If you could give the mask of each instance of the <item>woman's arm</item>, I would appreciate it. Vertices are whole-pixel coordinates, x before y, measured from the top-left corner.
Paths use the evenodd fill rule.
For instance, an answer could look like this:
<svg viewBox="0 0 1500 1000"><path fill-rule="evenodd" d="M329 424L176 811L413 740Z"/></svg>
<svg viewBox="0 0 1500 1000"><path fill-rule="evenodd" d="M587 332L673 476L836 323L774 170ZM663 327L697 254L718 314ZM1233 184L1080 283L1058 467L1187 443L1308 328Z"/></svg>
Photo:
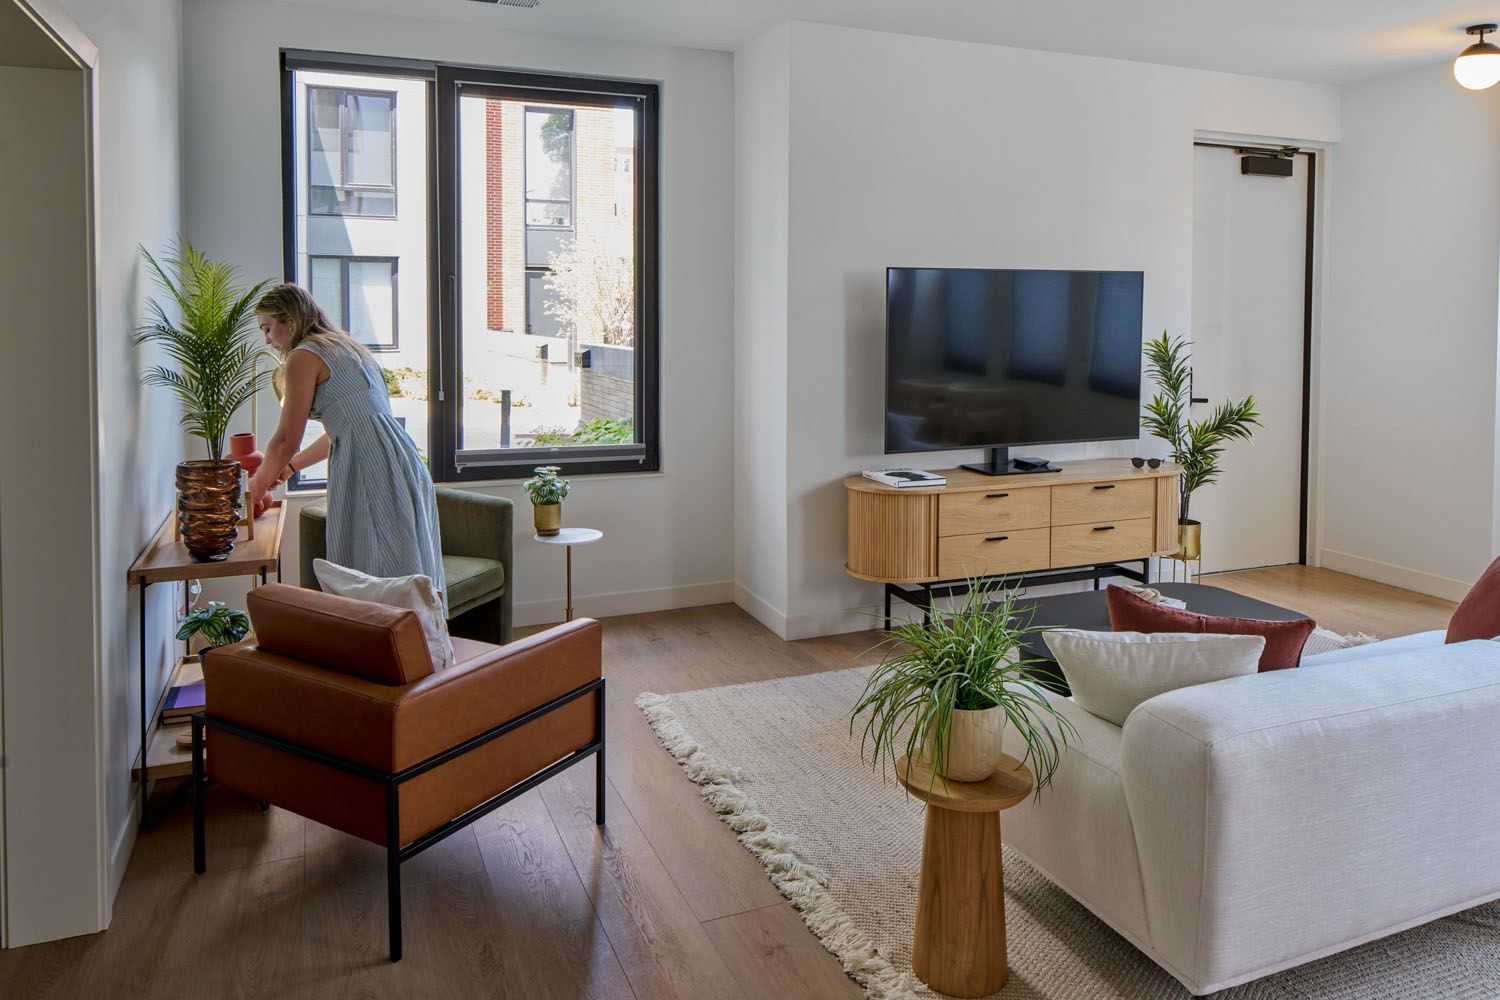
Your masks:
<svg viewBox="0 0 1500 1000"><path fill-rule="evenodd" d="M293 351L286 361L284 394L278 426L265 450L265 460L248 485L252 502L259 508L261 498L280 481L281 475L302 440L312 406L315 390L320 377L327 369L322 360L309 351Z"/></svg>
<svg viewBox="0 0 1500 1000"><path fill-rule="evenodd" d="M312 443L292 456L279 473L274 485L279 485L288 480L293 472L303 472L309 467L327 459L331 450L330 436L324 433Z"/></svg>

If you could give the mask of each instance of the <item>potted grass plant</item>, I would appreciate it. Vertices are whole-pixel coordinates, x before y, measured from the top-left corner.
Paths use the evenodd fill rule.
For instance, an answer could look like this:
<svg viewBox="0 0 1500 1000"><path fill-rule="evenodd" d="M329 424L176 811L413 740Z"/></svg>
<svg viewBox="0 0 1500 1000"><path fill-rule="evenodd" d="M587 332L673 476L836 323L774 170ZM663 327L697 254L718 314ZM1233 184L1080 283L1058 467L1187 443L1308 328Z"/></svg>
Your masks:
<svg viewBox="0 0 1500 1000"><path fill-rule="evenodd" d="M1038 793L1051 782L1067 743L1077 732L1046 697L1047 680L1037 670L1038 662L1021 656L1022 642L1043 630L1016 608L1017 592L971 580L969 592L950 611L934 611L929 622L900 623L879 646L889 649L871 675L851 718L851 733L862 716L866 716L861 748L877 767L895 763L900 753L929 765L936 776L953 781L980 781L994 773L1001 756L1001 730L1011 726L1027 746L1023 762L1032 769Z"/></svg>
<svg viewBox="0 0 1500 1000"><path fill-rule="evenodd" d="M1252 439L1253 428L1261 425L1254 396L1221 402L1202 421L1190 418L1192 370L1189 358L1190 342L1184 338L1171 338L1165 330L1161 336L1146 343L1147 373L1160 387L1140 418L1143 428L1169 445L1170 459L1184 470L1179 479L1179 548L1174 558L1189 561L1201 557L1201 522L1191 518L1191 499L1196 490L1216 482L1222 471L1221 461L1227 442Z"/></svg>
<svg viewBox="0 0 1500 1000"><path fill-rule="evenodd" d="M570 490L570 481L558 478L559 466L542 466L534 469L534 476L522 483L533 505L535 531L539 536L550 537L558 535L561 529L561 503Z"/></svg>
<svg viewBox="0 0 1500 1000"><path fill-rule="evenodd" d="M169 388L183 408L181 422L190 434L204 440L207 458L180 462L176 470L178 526L184 543L195 561L222 561L231 553L241 510L241 464L224 455L226 434L232 417L272 376L274 369L257 366L267 352L256 331L254 306L271 282L263 281L247 289L240 287L234 267L211 259L184 242L178 242L160 259L141 249L156 284L174 306L175 319L159 300L151 299L149 321L137 334L137 343L160 345L170 363L150 366L142 377L143 384Z"/></svg>

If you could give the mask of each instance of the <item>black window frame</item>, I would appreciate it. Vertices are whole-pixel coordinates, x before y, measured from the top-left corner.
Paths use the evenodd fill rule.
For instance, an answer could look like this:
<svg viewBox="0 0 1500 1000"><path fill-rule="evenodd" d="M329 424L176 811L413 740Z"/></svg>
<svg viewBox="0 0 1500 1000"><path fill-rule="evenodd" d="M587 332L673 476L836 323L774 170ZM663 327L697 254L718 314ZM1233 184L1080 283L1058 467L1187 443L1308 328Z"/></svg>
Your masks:
<svg viewBox="0 0 1500 1000"><path fill-rule="evenodd" d="M372 88L350 87L325 84L309 84L307 90L307 134L306 139L309 157L306 192L308 215L323 218L349 218L394 219L399 217L398 151L397 130L398 112L397 92ZM336 190L357 193L367 192L381 194L390 193L392 209L390 213L343 212L314 211L313 186L310 168L315 128L313 105L314 91L331 91L343 95L344 100L340 102L339 154L341 179L347 179L350 152L348 138L353 129L349 123L347 99L353 95L389 97L391 113L390 143L391 185L351 184L347 182L328 186Z"/></svg>
<svg viewBox="0 0 1500 1000"><path fill-rule="evenodd" d="M659 295L659 86L649 83L441 65L437 66L437 219L453 219L457 225L439 226L438 261L442 293L439 297L441 362L438 366L441 418L433 421L435 468L444 482L477 482L526 478L538 465L557 465L564 476L660 471ZM459 276L462 219L459 214L459 99L466 94L530 104L581 107L629 107L636 111L635 230L634 248L636 265L635 388L633 423L638 438L633 444L564 446L458 451L456 446L461 427L461 290Z"/></svg>
<svg viewBox="0 0 1500 1000"><path fill-rule="evenodd" d="M283 261L285 280L296 281L298 248L296 244L297 165L295 161L295 72L305 70L399 76L427 81L428 182L425 194L428 226L429 429L426 453L433 479L441 483L498 482L528 478L537 465L558 465L566 477L661 471L660 426L660 214L659 191L660 137L659 84L479 68L408 59L282 49L281 54ZM458 216L458 88L509 100L582 106L630 106L636 110L636 148L631 176L636 198L635 241L636 278L634 444L539 447L459 454L456 449L461 419L461 300L457 277L462 220ZM309 481L297 475L291 489L324 489L327 480Z"/></svg>
<svg viewBox="0 0 1500 1000"><path fill-rule="evenodd" d="M312 262L316 260L333 260L341 262L341 301L339 305L341 314L335 318L339 327L352 333L349 323L351 301L349 276L351 263L388 263L391 269L392 325L390 344L371 344L361 341L374 354L399 352L400 348L399 295L399 256L383 255L354 255L308 252L308 292L312 291Z"/></svg>

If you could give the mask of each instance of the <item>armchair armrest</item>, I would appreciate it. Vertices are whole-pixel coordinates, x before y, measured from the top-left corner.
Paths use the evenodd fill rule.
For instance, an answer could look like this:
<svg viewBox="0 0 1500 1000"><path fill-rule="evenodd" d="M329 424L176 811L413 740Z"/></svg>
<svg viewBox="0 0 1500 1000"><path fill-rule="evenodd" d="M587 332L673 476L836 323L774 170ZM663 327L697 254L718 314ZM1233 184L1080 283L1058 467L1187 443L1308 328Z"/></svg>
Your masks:
<svg viewBox="0 0 1500 1000"><path fill-rule="evenodd" d="M443 554L499 560L505 566L508 580L513 557L514 506L511 499L446 487L437 487L436 492L440 529L440 543Z"/></svg>

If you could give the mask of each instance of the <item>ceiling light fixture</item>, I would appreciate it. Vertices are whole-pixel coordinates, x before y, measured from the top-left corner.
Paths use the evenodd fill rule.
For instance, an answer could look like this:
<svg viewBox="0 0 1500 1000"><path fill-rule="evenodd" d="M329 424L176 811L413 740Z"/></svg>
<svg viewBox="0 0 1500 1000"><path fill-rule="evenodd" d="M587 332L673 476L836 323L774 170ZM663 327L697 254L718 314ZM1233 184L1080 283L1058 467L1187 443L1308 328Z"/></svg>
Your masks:
<svg viewBox="0 0 1500 1000"><path fill-rule="evenodd" d="M1479 35L1479 41L1465 49L1456 59L1454 65L1454 75L1458 83L1467 89L1482 90L1490 87L1500 81L1500 47L1485 41L1484 35L1497 32L1497 25L1492 23L1472 25L1465 29L1468 35Z"/></svg>
<svg viewBox="0 0 1500 1000"><path fill-rule="evenodd" d="M478 2L524 8L536 8L539 4L541 0L475 0Z"/></svg>

